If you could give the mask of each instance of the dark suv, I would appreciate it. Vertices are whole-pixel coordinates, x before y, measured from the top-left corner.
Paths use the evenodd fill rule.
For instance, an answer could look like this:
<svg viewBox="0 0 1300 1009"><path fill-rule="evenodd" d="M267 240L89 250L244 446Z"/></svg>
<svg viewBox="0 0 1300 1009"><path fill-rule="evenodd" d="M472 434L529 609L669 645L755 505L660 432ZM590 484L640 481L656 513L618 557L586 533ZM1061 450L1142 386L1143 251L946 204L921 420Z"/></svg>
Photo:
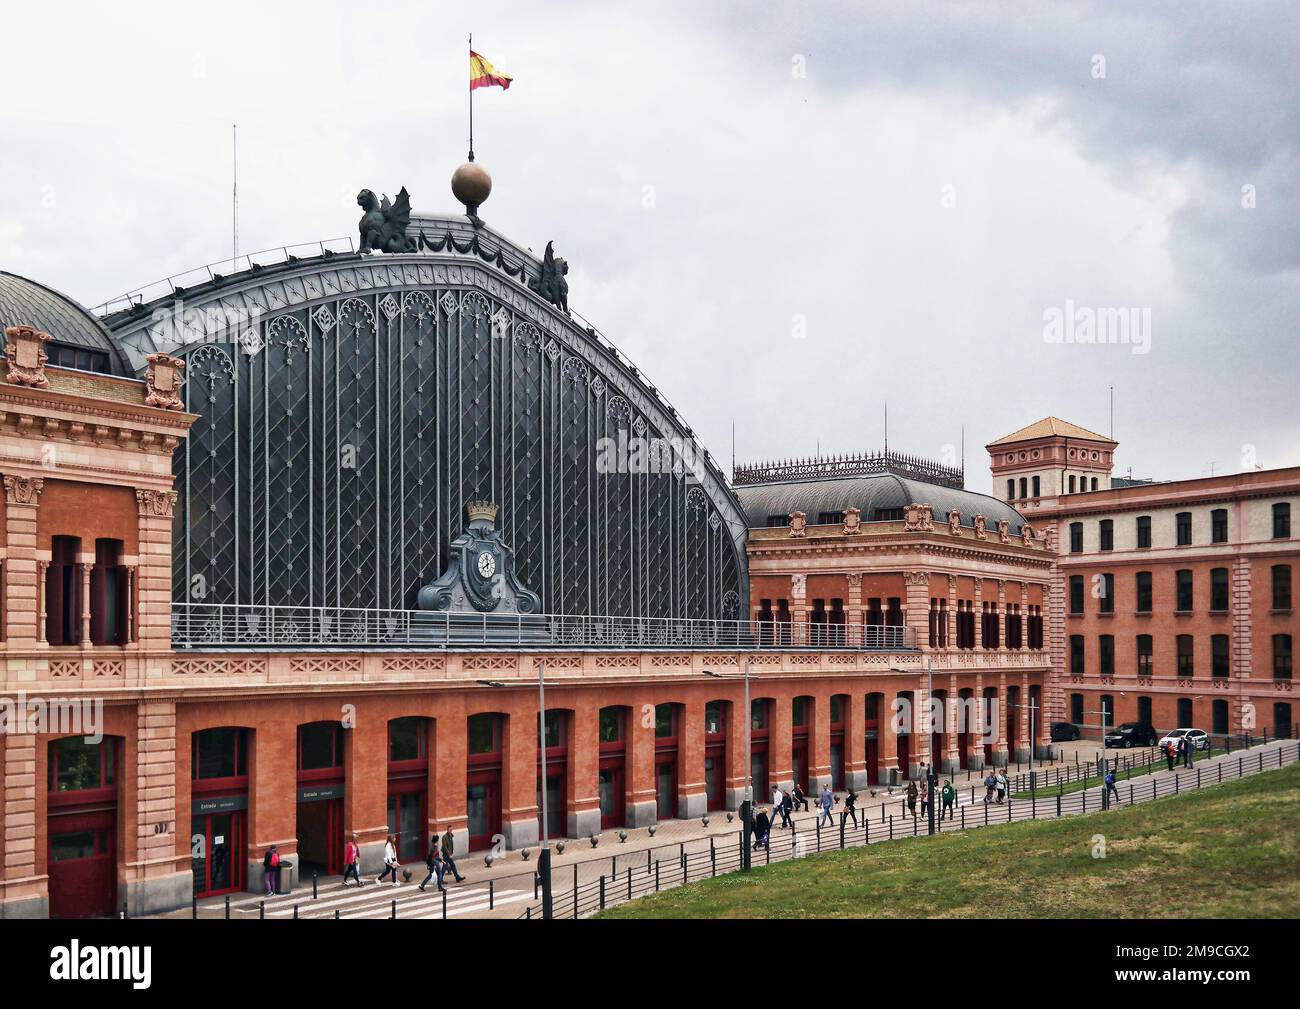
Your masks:
<svg viewBox="0 0 1300 1009"><path fill-rule="evenodd" d="M1055 742L1079 740L1081 734L1078 726L1068 722L1052 722L1050 728L1050 739Z"/></svg>
<svg viewBox="0 0 1300 1009"><path fill-rule="evenodd" d="M1150 723L1140 722L1131 722L1122 724L1105 735L1105 746L1112 748L1129 748L1139 746L1153 746L1157 743L1159 735Z"/></svg>

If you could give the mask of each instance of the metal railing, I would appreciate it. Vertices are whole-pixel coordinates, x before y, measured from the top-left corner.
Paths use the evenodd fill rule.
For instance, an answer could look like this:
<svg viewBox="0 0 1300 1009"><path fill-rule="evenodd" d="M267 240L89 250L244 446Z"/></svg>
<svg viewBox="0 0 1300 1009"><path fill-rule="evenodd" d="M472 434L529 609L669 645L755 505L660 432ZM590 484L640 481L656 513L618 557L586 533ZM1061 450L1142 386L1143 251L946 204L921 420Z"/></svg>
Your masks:
<svg viewBox="0 0 1300 1009"><path fill-rule="evenodd" d="M742 869L743 830L730 834L716 835L645 850L636 856L637 865L616 866L607 874L582 882L575 872L572 885L564 889L564 873L553 874L552 915L555 919L580 918L651 893ZM833 826L773 831L766 845L751 850L752 865L761 865L796 859L817 853L925 835L927 831L920 816L888 814L882 804L878 819L868 819L865 810L858 810L856 823L840 810ZM1300 743L1287 743L1275 749L1240 752L1209 765L1180 768L1170 777L1149 776L1117 783L1118 808L1163 798L1272 770L1300 761ZM1063 794L1043 792L1030 799L1007 798L1004 803L964 804L945 816L936 815L936 833L1030 820L1049 819L1103 811L1098 788ZM541 904L528 904L518 919L542 919Z"/></svg>
<svg viewBox="0 0 1300 1009"><path fill-rule="evenodd" d="M319 648L352 649L367 647L427 649L696 650L732 650L903 651L917 648L914 628L868 624L802 624L758 621L538 614L514 614L191 603L172 603L172 641L175 648Z"/></svg>

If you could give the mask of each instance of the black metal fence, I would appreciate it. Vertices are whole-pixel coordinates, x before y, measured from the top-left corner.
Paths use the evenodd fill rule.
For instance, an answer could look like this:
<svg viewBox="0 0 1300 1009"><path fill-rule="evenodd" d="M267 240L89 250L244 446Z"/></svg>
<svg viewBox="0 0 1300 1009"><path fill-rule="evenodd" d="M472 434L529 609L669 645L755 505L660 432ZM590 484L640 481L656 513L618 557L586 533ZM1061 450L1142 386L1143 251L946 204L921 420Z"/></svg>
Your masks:
<svg viewBox="0 0 1300 1009"><path fill-rule="evenodd" d="M740 870L742 865L743 831L648 849L626 858L622 866L612 866L610 872L583 883L575 865L571 887L552 890L553 918L579 918L653 892ZM868 818L859 810L856 825L847 813L840 812L837 825L771 834L767 845L751 852L755 866L785 861L824 851L855 847L926 834L929 826L920 816L888 814L882 805L880 818ZM1241 750L1234 759L1226 756L1213 764L1179 769L1173 777L1148 777L1116 783L1120 805L1136 804L1248 776L1300 761L1300 742L1272 749ZM1046 792L1029 799L1008 798L1001 804L980 802L975 805L962 805L946 814L936 809L936 833L1005 823L1054 818L1100 811L1103 798L1084 789L1070 794L1059 791L1054 794ZM541 918L541 904L529 904L518 917L525 919ZM565 872L553 875L555 887L563 886Z"/></svg>

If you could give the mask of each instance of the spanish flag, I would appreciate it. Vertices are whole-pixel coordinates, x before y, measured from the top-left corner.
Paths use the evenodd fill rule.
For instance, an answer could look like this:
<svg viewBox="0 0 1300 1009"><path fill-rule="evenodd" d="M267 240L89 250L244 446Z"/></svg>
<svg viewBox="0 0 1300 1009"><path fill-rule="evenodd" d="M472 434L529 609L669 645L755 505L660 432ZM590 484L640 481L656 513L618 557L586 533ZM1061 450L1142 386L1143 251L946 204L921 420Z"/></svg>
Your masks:
<svg viewBox="0 0 1300 1009"><path fill-rule="evenodd" d="M469 62L470 78L470 89L493 86L499 86L507 90L512 80L511 76L497 72L489 60L471 49Z"/></svg>

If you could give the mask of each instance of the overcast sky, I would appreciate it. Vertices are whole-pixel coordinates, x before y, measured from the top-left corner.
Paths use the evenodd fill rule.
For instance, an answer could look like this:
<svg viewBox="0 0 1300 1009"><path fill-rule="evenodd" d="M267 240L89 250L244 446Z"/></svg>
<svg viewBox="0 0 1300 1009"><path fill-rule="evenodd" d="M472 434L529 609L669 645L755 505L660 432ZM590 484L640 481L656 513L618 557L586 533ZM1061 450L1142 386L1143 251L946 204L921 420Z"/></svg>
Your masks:
<svg viewBox="0 0 1300 1009"><path fill-rule="evenodd" d="M40 279L89 305L231 252L231 123L239 122L240 251L355 234L357 189L410 190L416 211L455 210L447 180L466 150L466 34L515 84L475 93L476 152L496 184L481 212L493 227L539 252L550 238L571 264L569 301L651 377L726 467L733 421L739 460L878 449L888 398L891 448L951 460L964 426L969 487L988 490L987 442L1050 413L1105 433L1114 385L1118 472L1169 479L1300 463L1300 191L1300 3L955 4L864 3L238 3L216 5L43 3L4 7L4 83L0 90L0 268ZM1128 343L1082 344L1084 310L1134 309Z"/></svg>

